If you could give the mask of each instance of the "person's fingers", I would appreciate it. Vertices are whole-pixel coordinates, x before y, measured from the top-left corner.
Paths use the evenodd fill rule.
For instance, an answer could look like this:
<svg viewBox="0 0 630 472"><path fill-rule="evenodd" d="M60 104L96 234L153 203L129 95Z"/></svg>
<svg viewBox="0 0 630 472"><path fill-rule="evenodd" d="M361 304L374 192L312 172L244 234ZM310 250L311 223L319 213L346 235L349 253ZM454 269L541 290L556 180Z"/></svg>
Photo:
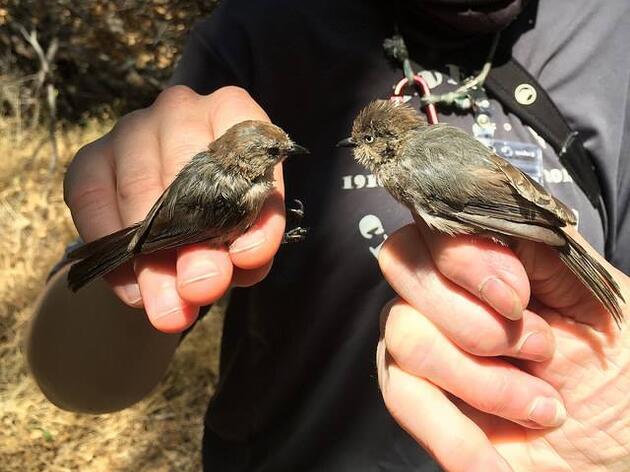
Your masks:
<svg viewBox="0 0 630 472"><path fill-rule="evenodd" d="M115 169L116 183L117 204L123 227L129 226L144 219L152 206L158 199L164 190L165 186L161 176L160 153L159 144L153 121L147 110L139 110L123 117L118 123L112 132L112 143ZM145 270L142 277L136 277L137 283L129 282L124 285L123 291L141 294L145 308L150 317L155 303L150 302L148 307L144 297L155 292L154 287L161 284L160 280L151 281L153 272L159 272L159 267L152 270ZM123 274L113 274L106 278L110 281L117 281ZM146 267L150 265L151 257L144 259L140 267Z"/></svg>
<svg viewBox="0 0 630 472"><path fill-rule="evenodd" d="M167 186L183 166L197 153L205 149L211 140L220 136L231 126L241 121L253 119L269 121L267 115L244 90L233 87L223 88L210 95L202 97L185 87L172 87L161 94L151 108L159 115L159 153L161 164L161 180L163 187ZM151 258L144 258L143 263L136 266L142 268L143 274L139 279L142 293L153 292L154 285L169 286L168 293L160 296L175 307L173 312L164 317L158 317L158 309L153 306L144 306L158 329L179 330L189 321L187 307L212 303L222 296L229 286L233 268L226 251L219 248L211 249L200 244L178 249L176 273L177 296L172 292L173 274L152 265ZM267 265L277 250L284 226L282 199L277 197L268 201L257 224L234 249L234 263L244 268L259 268ZM138 143L129 143L127 148L132 149ZM278 188L282 191L281 178ZM256 237L264 240L257 243Z"/></svg>
<svg viewBox="0 0 630 472"><path fill-rule="evenodd" d="M133 266L133 262L128 262L114 270L104 276L105 280L109 283L114 292L123 302L132 307L137 308L143 307L143 302L140 290L134 270Z"/></svg>
<svg viewBox="0 0 630 472"><path fill-rule="evenodd" d="M184 86L175 86L167 89L161 93L151 108L165 110L159 113L158 134L161 162L161 175L165 187L173 181L179 171L198 153L207 150L209 143L218 137L214 135L212 124L208 122L208 107L212 107L213 101L197 94L189 88Z"/></svg>
<svg viewBox="0 0 630 472"><path fill-rule="evenodd" d="M72 217L79 234L84 241L89 242L116 231L122 228L122 223L118 210L116 195L116 184L111 139L109 135L83 147L77 154L69 167L64 179L64 199L71 212Z"/></svg>
<svg viewBox="0 0 630 472"><path fill-rule="evenodd" d="M244 90L234 87L226 87L204 98L185 87L173 87L164 91L150 108L137 111L123 117L110 134L103 139L97 152L98 142L88 147L69 173L66 198L70 204L82 235L87 242L142 220L177 173L196 153L206 148L210 141L238 122L251 119L268 121L267 115ZM221 251L180 251L183 258L176 266L181 275L178 279L173 268L169 276L163 269L163 261L157 256L144 256L137 266L139 288L128 267L119 269L108 276L119 296L128 303L137 306L143 304L139 294L156 293L155 286L179 287L183 298L174 304L175 291L169 291L174 305L179 304L186 320L190 311L186 306L195 303L209 303L230 285L225 277L231 269L225 269L226 253ZM235 244L231 252L235 264L242 268L267 269L280 244L284 227L284 218L282 169L279 165L276 170L276 193L268 201L256 225ZM159 302L144 306L152 319ZM243 277L246 283L256 278L262 270L257 270L251 277ZM181 321L166 329L177 329L185 323ZM198 271L205 265L208 270L203 275ZM213 269L218 267L222 269L218 276ZM195 252L201 259L195 262ZM71 185L78 180L82 185ZM156 267L151 266L156 257ZM168 298L165 292L160 298ZM97 155L106 151L106 156Z"/></svg>
<svg viewBox="0 0 630 472"><path fill-rule="evenodd" d="M384 244L379 255L379 263L384 276L398 295L431 320L450 339L460 348L472 354L484 356L505 355L524 359L540 361L549 359L554 351L554 337L548 324L540 317L529 310L525 311L522 320L517 322L509 321L476 297L449 280L436 269L429 251L420 235L416 226L412 224L402 228L391 235Z"/></svg>
<svg viewBox="0 0 630 472"><path fill-rule="evenodd" d="M158 139L150 116L146 110L140 110L131 113L122 118L113 130L112 142L114 157L118 206L123 226L129 226L143 220L153 205L165 189L161 174L160 151Z"/></svg>
<svg viewBox="0 0 630 472"><path fill-rule="evenodd" d="M273 191L265 201L257 222L248 231L239 237L230 245L229 250L230 257L234 265L242 269L256 269L264 266L272 260L279 248L282 240L285 227L284 197L277 191Z"/></svg>
<svg viewBox="0 0 630 472"><path fill-rule="evenodd" d="M511 320L521 319L524 308L528 305L530 293L529 281L522 264L512 250L485 237L470 235L464 235L453 237L440 232L431 230L420 218L416 218L417 224L431 254L437 269L450 280L486 302L500 314Z"/></svg>
<svg viewBox="0 0 630 472"><path fill-rule="evenodd" d="M168 333L181 332L190 326L198 316L199 306L190 303L182 299L178 292L177 286L176 261L176 251L164 251L147 256L138 256L135 260L135 269L144 303L144 307L150 321L156 329Z"/></svg>
<svg viewBox="0 0 630 472"><path fill-rule="evenodd" d="M187 302L196 305L208 305L221 298L229 287L233 271L233 267L228 254L226 248L212 248L203 243L178 248L177 254L177 286L179 295Z"/></svg>
<svg viewBox="0 0 630 472"><path fill-rule="evenodd" d="M207 119L215 138L220 137L227 129L240 122L247 120L251 120L270 121L268 116L265 112L253 99L248 92L241 88L233 86L228 86L220 89L204 98L208 103L207 110Z"/></svg>
<svg viewBox="0 0 630 472"><path fill-rule="evenodd" d="M78 152L68 170L64 179L64 199L71 212L73 220L81 237L84 241L89 242L116 231L123 227L118 208L114 167L113 149L110 134L85 146ZM111 272L106 278L119 298L125 303L134 307L142 307L142 300L137 282L130 265L126 265Z"/></svg>
<svg viewBox="0 0 630 472"><path fill-rule="evenodd" d="M605 308L560 259L557 249L539 243L519 240L515 246L515 250L521 260L529 276L532 289L532 295L536 300L553 309L580 322L593 326L602 331L615 331L612 317L608 315ZM618 283L625 299L628 300L628 287L624 286L625 276L598 254L582 236L573 228L565 228L565 231L608 271Z"/></svg>
<svg viewBox="0 0 630 472"><path fill-rule="evenodd" d="M505 460L496 451L482 430L461 412L446 396L440 389L426 380L409 374L397 366L387 354L383 339L377 348L377 362L379 383L385 404L395 420L449 472L504 472L512 470Z"/></svg>
<svg viewBox="0 0 630 472"><path fill-rule="evenodd" d="M208 144L214 139L212 128L207 119L207 103L204 98L187 87L175 86L167 89L160 94L151 108L159 116L158 131L161 180L165 188L175 179L178 172L197 154L208 148ZM177 252L176 270L177 274L177 291L183 302L196 306L211 304L222 296L229 286L233 268L225 248L211 248L206 242L179 248ZM152 276L150 271L143 280L152 285Z"/></svg>
<svg viewBox="0 0 630 472"><path fill-rule="evenodd" d="M562 229L566 234L572 238L578 243L594 258L601 264L617 279L625 280L626 278L625 274L614 266L592 247L590 243L582 236L574 226L567 226ZM622 291L627 291L628 287L623 285Z"/></svg>
<svg viewBox="0 0 630 472"><path fill-rule="evenodd" d="M257 221L250 230L235 240L231 245L229 250L231 259L234 265L242 269L256 269L266 266L273 258L281 243L285 227L284 186L282 171L282 166L278 165L274 170L275 184L275 190L268 198ZM246 120L253 120L270 121L267 115L245 90L237 87L224 87L205 99L213 101L208 109L208 118L211 125L213 134L217 137L221 136L227 129L239 122Z"/></svg>
<svg viewBox="0 0 630 472"><path fill-rule="evenodd" d="M424 316L403 302L390 306L385 327L384 339L388 352L400 368L412 375L427 379L432 383L449 392L478 410L508 419L528 427L557 427L566 419L566 413L560 394L546 382L517 368L513 365L501 359L473 356L460 350L449 340Z"/></svg>
<svg viewBox="0 0 630 472"><path fill-rule="evenodd" d="M515 249L522 260L530 277L530 281L533 297L545 305L568 315L578 321L593 325L601 325L603 319L601 315L604 311L603 307L588 290L562 262L559 258L556 250L543 244L527 241L518 241Z"/></svg>
<svg viewBox="0 0 630 472"><path fill-rule="evenodd" d="M249 287L254 285L263 280L267 275L271 269L273 260L263 266L255 269L243 269L235 268L232 280L231 287Z"/></svg>

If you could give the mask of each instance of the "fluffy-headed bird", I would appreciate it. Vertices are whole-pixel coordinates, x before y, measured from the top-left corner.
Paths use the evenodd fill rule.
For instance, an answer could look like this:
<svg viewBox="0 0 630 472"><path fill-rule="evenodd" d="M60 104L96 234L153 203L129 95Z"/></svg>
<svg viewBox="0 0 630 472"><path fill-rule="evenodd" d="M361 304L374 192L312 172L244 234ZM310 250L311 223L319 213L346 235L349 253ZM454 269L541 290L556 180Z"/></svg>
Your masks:
<svg viewBox="0 0 630 472"><path fill-rule="evenodd" d="M69 270L68 285L74 292L95 278L105 275L135 256L204 241L214 246L220 246L231 242L248 229L256 220L266 198L273 187L274 180L273 171L276 164L293 154L307 154L308 150L294 143L282 129L270 123L252 120L238 123L226 131L224 135L208 145L208 149L196 155L182 169L152 207L143 221L77 248L67 256L72 260L79 260Z"/></svg>
<svg viewBox="0 0 630 472"><path fill-rule="evenodd" d="M576 223L574 213L536 182L461 129L445 124L428 125L412 107L378 99L365 107L354 120L351 137L338 142L338 146L353 147L355 159L378 177L391 195L424 220L429 227L448 234L486 234L502 242L506 236L544 243L556 249L561 260L596 297L619 325L624 317L620 305L624 300L618 285L605 268L586 252L582 246L565 232L563 228Z"/></svg>

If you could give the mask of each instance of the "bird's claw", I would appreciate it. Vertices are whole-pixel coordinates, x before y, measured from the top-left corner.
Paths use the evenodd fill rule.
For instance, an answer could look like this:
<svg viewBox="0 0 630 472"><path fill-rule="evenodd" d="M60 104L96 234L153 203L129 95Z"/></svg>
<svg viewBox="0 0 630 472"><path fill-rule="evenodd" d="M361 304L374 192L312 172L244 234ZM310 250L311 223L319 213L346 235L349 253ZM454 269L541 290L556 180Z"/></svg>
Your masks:
<svg viewBox="0 0 630 472"><path fill-rule="evenodd" d="M308 233L308 228L305 228L298 226L291 229L284 233L282 241L282 244L290 244L299 242L303 241L306 237Z"/></svg>
<svg viewBox="0 0 630 472"><path fill-rule="evenodd" d="M287 207L286 214L287 212L287 219L292 222L299 223L304 217L304 205L299 199L294 199L293 202L295 206L294 208Z"/></svg>
<svg viewBox="0 0 630 472"><path fill-rule="evenodd" d="M300 200L294 199L293 201L294 207L287 207L286 213L287 217L287 226L294 226L294 227L286 231L283 237L282 244L288 244L300 242L305 239L309 229L299 226L299 224L303 219L305 214L304 205Z"/></svg>

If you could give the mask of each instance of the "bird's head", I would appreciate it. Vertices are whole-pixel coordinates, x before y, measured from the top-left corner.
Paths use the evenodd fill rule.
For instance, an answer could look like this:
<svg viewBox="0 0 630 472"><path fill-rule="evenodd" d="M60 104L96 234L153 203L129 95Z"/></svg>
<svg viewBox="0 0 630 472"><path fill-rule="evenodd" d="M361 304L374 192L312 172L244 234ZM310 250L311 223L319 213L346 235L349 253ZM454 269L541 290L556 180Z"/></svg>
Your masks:
<svg viewBox="0 0 630 472"><path fill-rule="evenodd" d="M408 132L426 125L426 123L422 118L412 107L389 100L376 100L367 105L357 116L354 121L351 136L339 142L337 146L354 148L354 156L357 161L374 173L378 173L379 168L384 164L396 158L399 148Z"/></svg>
<svg viewBox="0 0 630 472"><path fill-rule="evenodd" d="M308 150L292 141L288 135L280 127L267 122L251 120L238 123L227 130L225 135L210 145L217 144L223 149L215 155L225 156L225 165L238 171L240 175L251 180L264 176L271 176L275 165L292 155L303 154L309 154Z"/></svg>

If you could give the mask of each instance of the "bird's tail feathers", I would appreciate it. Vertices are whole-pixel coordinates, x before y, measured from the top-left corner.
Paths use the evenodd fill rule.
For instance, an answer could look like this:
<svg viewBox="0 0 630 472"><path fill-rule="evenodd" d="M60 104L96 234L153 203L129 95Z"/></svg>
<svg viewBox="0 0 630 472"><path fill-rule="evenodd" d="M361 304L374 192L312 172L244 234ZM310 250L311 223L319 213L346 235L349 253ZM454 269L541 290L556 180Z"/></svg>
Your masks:
<svg viewBox="0 0 630 472"><path fill-rule="evenodd" d="M618 284L609 272L576 241L564 232L567 241L567 245L559 251L560 257L565 264L577 277L594 295L613 317L619 327L623 319L623 312L621 306L625 301Z"/></svg>
<svg viewBox="0 0 630 472"><path fill-rule="evenodd" d="M71 266L68 276L68 286L75 292L94 279L105 275L131 259L136 254L128 247L136 231L137 227L133 227L125 228L109 235L84 245L76 249L68 254L68 259L78 261Z"/></svg>

